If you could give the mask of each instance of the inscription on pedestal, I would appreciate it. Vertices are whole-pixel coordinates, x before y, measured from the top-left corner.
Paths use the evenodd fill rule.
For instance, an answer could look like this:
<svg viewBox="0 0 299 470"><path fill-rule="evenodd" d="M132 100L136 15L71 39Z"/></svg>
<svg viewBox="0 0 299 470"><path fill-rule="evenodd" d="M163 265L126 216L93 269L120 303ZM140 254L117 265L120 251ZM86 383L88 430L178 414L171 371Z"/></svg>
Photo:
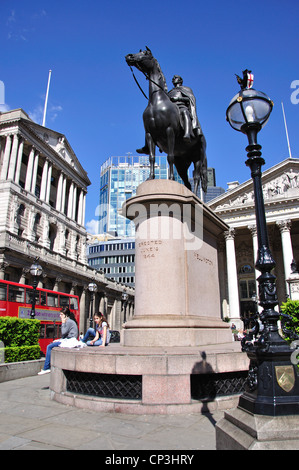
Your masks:
<svg viewBox="0 0 299 470"><path fill-rule="evenodd" d="M207 265L214 266L214 263L209 259L201 255L197 252L194 252L194 257L197 261L207 264Z"/></svg>
<svg viewBox="0 0 299 470"><path fill-rule="evenodd" d="M138 242L138 246L140 249L141 254L144 259L148 259L155 258L159 253L159 248L162 244L162 240L157 239L159 240L148 240L140 242Z"/></svg>

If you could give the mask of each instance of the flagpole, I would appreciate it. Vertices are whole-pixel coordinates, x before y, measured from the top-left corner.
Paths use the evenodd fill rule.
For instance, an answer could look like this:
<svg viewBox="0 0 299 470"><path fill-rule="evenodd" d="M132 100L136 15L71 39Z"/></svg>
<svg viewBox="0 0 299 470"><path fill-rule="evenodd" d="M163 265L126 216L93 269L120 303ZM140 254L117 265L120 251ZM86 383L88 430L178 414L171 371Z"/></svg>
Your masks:
<svg viewBox="0 0 299 470"><path fill-rule="evenodd" d="M49 72L47 88L46 96L44 108L43 119L42 125L43 127L45 126L46 118L46 114L48 101L49 89L51 76L52 70L49 70Z"/></svg>
<svg viewBox="0 0 299 470"><path fill-rule="evenodd" d="M285 127L286 134L288 146L289 153L289 157L292 158L290 144L288 133L287 125L286 120L284 108L283 102L281 102L283 115Z"/></svg>

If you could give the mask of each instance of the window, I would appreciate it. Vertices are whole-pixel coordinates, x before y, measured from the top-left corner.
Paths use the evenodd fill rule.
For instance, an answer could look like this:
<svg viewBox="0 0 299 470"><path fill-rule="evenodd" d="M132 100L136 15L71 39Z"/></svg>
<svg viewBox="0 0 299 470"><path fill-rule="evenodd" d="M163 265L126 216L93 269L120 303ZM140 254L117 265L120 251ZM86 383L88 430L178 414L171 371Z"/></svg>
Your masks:
<svg viewBox="0 0 299 470"><path fill-rule="evenodd" d="M24 204L20 204L20 205L17 212L17 216L24 216L25 211L25 207Z"/></svg>
<svg viewBox="0 0 299 470"><path fill-rule="evenodd" d="M24 292L25 292L24 288L23 288L16 286L9 286L9 301L13 302L24 303Z"/></svg>
<svg viewBox="0 0 299 470"><path fill-rule="evenodd" d="M244 274L253 273L254 271L253 267L251 265L247 264L246 264L242 266L241 267L239 270L239 274Z"/></svg>
<svg viewBox="0 0 299 470"><path fill-rule="evenodd" d="M29 289L26 289L26 303L28 304L32 304L33 302L33 290ZM37 291L35 291L35 303L38 304L39 304L39 297L40 293Z"/></svg>
<svg viewBox="0 0 299 470"><path fill-rule="evenodd" d="M40 305L46 305L46 293L42 291L40 293Z"/></svg>
<svg viewBox="0 0 299 470"><path fill-rule="evenodd" d="M76 310L78 310L78 299L75 297L71 297L70 300L70 308Z"/></svg>
<svg viewBox="0 0 299 470"><path fill-rule="evenodd" d="M64 307L67 306L68 308L69 304L69 297L61 295L60 296L60 307Z"/></svg>
<svg viewBox="0 0 299 470"><path fill-rule="evenodd" d="M240 296L241 300L246 299L252 299L253 296L256 295L256 285L255 280L240 280L239 282L240 292Z"/></svg>
<svg viewBox="0 0 299 470"><path fill-rule="evenodd" d="M47 305L51 307L58 307L58 294L47 293Z"/></svg>
<svg viewBox="0 0 299 470"><path fill-rule="evenodd" d="M5 285L6 286L1 286L0 289L0 301L6 301L7 299L7 286Z"/></svg>

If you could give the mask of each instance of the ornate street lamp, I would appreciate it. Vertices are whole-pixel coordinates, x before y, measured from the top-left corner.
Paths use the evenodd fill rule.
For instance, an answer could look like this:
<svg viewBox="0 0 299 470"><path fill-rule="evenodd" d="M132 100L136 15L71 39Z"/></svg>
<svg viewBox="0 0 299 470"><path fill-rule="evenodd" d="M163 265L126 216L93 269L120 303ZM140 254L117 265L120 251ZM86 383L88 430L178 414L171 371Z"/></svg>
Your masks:
<svg viewBox="0 0 299 470"><path fill-rule="evenodd" d="M266 221L261 178L261 168L265 162L261 155L261 147L257 142L257 134L268 121L274 104L267 95L252 88L253 76L250 71L246 70L243 73L243 80L237 77L242 90L231 100L226 113L228 122L234 129L247 135L249 144L246 148L248 158L245 164L250 167L253 181L258 242L258 249L256 267L262 274L257 278L259 286L259 305L264 309L258 315L253 328L242 340L242 350L247 352L250 362L246 390L239 400L239 407L255 414L276 416L281 415L299 414L299 381L290 358L292 352L289 346L279 333L278 328L279 313L275 308L278 304L275 277L271 272L275 266L275 262L270 251Z"/></svg>
<svg viewBox="0 0 299 470"><path fill-rule="evenodd" d="M97 286L96 283L92 282L90 284L89 282L88 289L89 291L91 296L90 307L90 327L92 327L93 323L93 305L94 295L97 290Z"/></svg>
<svg viewBox="0 0 299 470"><path fill-rule="evenodd" d="M35 313L36 295L36 290L38 282L38 279L41 275L43 271L41 266L39 265L38 260L40 258L36 257L34 261L29 270L31 275L33 278L33 292L32 307L30 316L33 320L35 317Z"/></svg>

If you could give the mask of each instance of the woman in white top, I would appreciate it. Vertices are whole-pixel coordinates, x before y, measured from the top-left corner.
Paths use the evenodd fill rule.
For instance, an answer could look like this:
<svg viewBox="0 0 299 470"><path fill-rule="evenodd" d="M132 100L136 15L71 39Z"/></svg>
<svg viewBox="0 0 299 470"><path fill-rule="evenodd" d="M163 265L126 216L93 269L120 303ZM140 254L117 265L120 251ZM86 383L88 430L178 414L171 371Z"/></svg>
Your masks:
<svg viewBox="0 0 299 470"><path fill-rule="evenodd" d="M104 347L108 345L110 341L110 336L111 336L107 320L102 313L94 314L94 321L96 325L95 328L89 328L81 341L87 344L87 346L95 346ZM90 336L94 339L89 340Z"/></svg>

